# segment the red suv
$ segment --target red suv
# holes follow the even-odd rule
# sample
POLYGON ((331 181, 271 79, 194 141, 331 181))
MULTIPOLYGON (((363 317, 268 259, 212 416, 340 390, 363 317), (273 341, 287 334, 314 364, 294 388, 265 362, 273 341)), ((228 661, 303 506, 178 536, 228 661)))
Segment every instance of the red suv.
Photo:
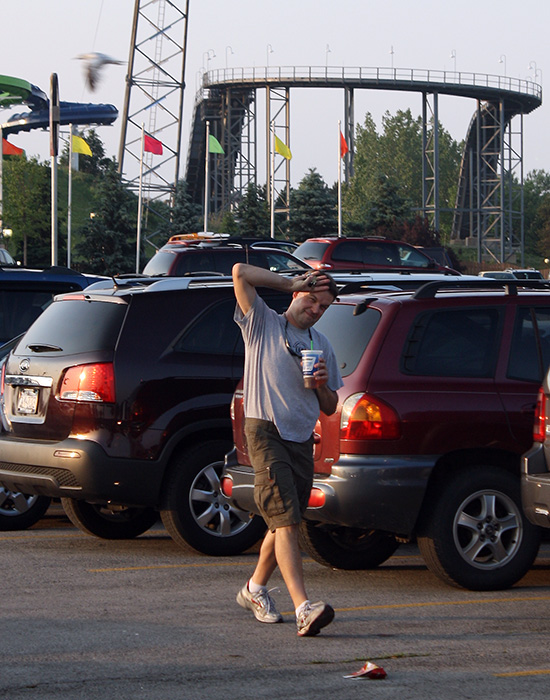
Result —
MULTIPOLYGON (((527 572, 537 555, 541 531, 527 520, 520 505, 520 457, 531 444, 533 418, 538 389, 550 359, 550 283, 529 281, 469 280, 447 277, 426 284, 415 291, 342 293, 316 325, 332 342, 344 378, 336 414, 321 417, 315 429, 315 482, 302 530, 303 544, 312 557, 328 566, 346 569, 375 568, 393 554, 400 542, 416 539, 427 566, 445 582, 474 590, 494 590, 511 586, 527 572)), ((232 409, 235 449, 227 455, 222 489, 241 510, 254 511, 253 478, 242 430, 242 391, 236 390, 232 409)))
POLYGON ((450 268, 440 265, 433 259, 408 243, 376 237, 355 238, 339 237, 328 237, 324 238, 311 238, 302 243, 293 254, 309 265, 317 269, 349 269, 363 269, 378 270, 391 269, 436 271, 440 270, 449 272, 450 268))

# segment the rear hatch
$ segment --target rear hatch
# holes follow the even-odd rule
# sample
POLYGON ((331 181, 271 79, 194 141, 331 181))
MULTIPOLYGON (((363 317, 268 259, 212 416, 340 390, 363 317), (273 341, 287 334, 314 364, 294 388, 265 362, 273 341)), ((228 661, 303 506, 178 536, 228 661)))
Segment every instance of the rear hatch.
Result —
POLYGON ((83 293, 66 294, 52 303, 27 331, 9 356, 2 372, 2 416, 5 430, 15 437, 60 441, 70 435, 79 433, 79 425, 86 426, 87 431, 105 421, 114 420, 115 391, 114 364, 115 347, 129 304, 120 297, 92 297, 83 293))

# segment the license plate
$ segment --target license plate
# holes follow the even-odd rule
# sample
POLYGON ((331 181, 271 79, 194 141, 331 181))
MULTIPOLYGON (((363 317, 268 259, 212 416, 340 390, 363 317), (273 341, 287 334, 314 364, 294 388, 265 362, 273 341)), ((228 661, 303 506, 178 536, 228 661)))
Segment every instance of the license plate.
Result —
POLYGON ((22 387, 20 390, 18 399, 17 408, 18 413, 25 414, 36 414, 37 412, 39 395, 39 390, 35 388, 22 387))

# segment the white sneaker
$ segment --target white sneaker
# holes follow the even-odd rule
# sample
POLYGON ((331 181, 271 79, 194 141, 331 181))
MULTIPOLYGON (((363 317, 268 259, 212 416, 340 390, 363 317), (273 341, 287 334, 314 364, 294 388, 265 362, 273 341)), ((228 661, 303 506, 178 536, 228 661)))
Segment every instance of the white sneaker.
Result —
POLYGON ((237 595, 236 599, 238 604, 243 608, 251 610, 258 621, 265 623, 276 623, 283 622, 283 619, 276 609, 275 603, 267 590, 252 594, 248 588, 248 583, 246 583, 237 595))
POLYGON ((299 615, 296 620, 297 626, 297 632, 298 636, 314 636, 318 634, 322 628, 329 624, 333 619, 335 614, 333 608, 329 605, 320 601, 316 603, 307 603, 299 615))

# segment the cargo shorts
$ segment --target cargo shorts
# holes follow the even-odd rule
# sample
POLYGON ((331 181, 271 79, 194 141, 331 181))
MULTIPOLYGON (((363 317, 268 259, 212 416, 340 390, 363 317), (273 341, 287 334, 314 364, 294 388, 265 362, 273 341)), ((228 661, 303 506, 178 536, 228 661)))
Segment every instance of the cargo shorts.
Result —
POLYGON ((283 440, 273 422, 252 418, 245 418, 245 432, 250 460, 255 472, 254 489, 255 502, 269 529, 274 532, 277 528, 299 524, 307 507, 313 481, 313 435, 304 443, 283 440))

